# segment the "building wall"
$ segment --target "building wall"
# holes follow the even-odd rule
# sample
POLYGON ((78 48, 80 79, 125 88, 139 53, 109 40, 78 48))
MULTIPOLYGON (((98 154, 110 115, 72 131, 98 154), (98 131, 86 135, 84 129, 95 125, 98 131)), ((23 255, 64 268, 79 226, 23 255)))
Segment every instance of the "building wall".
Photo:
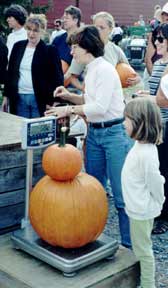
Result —
MULTIPOLYGON (((161 1, 155 0, 79 0, 79 7, 82 11, 83 16, 82 18, 83 22, 87 23, 91 23, 91 15, 99 11, 107 11, 111 13, 114 17, 116 22, 117 22, 121 25, 131 25, 138 20, 140 14, 144 14, 144 19, 146 22, 153 17, 153 9, 156 4, 160 4, 162 7, 166 2, 166 0, 159 0, 161 1)), ((53 28, 53 22, 55 18, 60 18, 63 14, 64 8, 69 5, 76 5, 77 1, 73 0, 34 0, 34 5, 43 5, 50 4, 51 6, 47 13, 48 23, 49 28, 53 28)))

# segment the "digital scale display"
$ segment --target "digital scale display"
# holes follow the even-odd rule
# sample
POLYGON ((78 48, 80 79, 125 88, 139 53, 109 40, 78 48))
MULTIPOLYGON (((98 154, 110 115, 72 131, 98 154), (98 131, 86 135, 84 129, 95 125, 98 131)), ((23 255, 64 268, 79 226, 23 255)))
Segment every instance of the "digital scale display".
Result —
POLYGON ((53 115, 49 117, 45 117, 32 119, 24 119, 22 129, 22 148, 25 149, 32 149, 41 148, 56 142, 56 119, 53 115))
POLYGON ((51 120, 48 124, 48 122, 44 123, 46 122, 42 123, 34 123, 30 125, 30 136, 34 136, 45 133, 51 133, 53 129, 51 120))

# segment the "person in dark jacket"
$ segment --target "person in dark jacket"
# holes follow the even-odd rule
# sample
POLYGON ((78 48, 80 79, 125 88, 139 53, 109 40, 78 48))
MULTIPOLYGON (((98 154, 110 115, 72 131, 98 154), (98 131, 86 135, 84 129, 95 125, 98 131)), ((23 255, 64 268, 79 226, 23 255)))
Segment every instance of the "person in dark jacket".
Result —
POLYGON ((0 35, 0 84, 4 84, 6 74, 6 70, 8 61, 7 57, 8 53, 8 50, 4 42, 2 37, 0 35))
POLYGON ((28 36, 28 40, 18 41, 14 46, 12 50, 9 62, 7 75, 7 79, 4 91, 5 96, 3 100, 2 107, 3 111, 7 111, 9 102, 10 113, 27 118, 34 118, 44 116, 44 112, 46 109, 47 105, 52 105, 54 101, 53 92, 56 87, 63 84, 63 75, 60 58, 55 47, 51 45, 46 45, 41 38, 46 28, 47 21, 44 14, 31 14, 26 21, 26 27, 28 36))

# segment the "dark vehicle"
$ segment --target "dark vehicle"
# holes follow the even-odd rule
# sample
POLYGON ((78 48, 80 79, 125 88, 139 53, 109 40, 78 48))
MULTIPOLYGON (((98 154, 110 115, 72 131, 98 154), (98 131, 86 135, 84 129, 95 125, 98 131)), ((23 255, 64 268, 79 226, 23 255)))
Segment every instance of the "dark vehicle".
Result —
POLYGON ((147 26, 130 26, 128 29, 127 34, 128 32, 128 36, 125 40, 125 43, 123 43, 124 47, 124 51, 129 61, 132 66, 136 66, 143 67, 144 65, 144 58, 146 50, 147 42, 147 33, 150 31, 151 27, 147 26))

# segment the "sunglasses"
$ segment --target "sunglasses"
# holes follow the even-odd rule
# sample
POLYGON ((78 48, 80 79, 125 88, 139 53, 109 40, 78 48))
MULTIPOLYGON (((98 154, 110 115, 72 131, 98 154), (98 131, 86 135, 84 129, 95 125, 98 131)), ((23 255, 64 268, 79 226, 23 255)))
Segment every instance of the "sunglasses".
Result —
POLYGON ((156 40, 160 43, 163 43, 164 41, 164 39, 167 39, 161 36, 159 36, 155 38, 155 42, 156 40))

